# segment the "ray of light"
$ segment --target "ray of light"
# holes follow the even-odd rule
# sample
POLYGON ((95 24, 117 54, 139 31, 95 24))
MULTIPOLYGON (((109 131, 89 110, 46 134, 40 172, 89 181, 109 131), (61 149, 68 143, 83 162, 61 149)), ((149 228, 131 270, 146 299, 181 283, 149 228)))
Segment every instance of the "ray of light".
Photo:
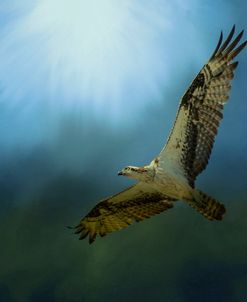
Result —
POLYGON ((155 1, 157 5, 150 5, 147 0, 142 2, 127 0, 123 1, 105 0, 74 0, 73 2, 65 0, 38 0, 34 2, 26 1, 24 6, 18 6, 21 13, 15 10, 15 16, 2 33, 2 43, 0 47, 0 54, 2 67, 0 72, 5 98, 12 100, 12 104, 16 106, 19 101, 32 103, 39 100, 46 101, 70 108, 75 106, 83 109, 90 107, 92 111, 100 112, 104 111, 114 115, 122 110, 121 103, 134 105, 153 97, 157 93, 159 80, 165 76, 165 58, 163 49, 159 43, 162 34, 169 24, 165 17, 164 5, 161 5, 161 1, 155 1))

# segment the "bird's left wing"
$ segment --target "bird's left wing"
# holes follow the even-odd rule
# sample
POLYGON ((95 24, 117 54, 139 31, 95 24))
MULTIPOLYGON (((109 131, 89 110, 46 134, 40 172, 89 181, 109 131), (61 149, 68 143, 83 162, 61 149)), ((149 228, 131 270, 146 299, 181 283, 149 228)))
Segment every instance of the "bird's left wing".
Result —
POLYGON ((107 198, 99 202, 80 222, 76 227, 75 233, 80 235, 79 239, 83 239, 89 236, 89 244, 95 241, 97 235, 104 236, 108 233, 122 229, 133 223, 135 221, 140 221, 173 207, 172 202, 175 200, 153 189, 148 185, 141 182, 115 195, 107 198))
POLYGON ((222 112, 224 105, 228 99, 231 86, 231 81, 234 76, 234 72, 238 63, 232 61, 246 45, 247 41, 238 46, 238 44, 243 34, 243 31, 231 42, 235 29, 234 25, 229 35, 222 45, 223 36, 221 31, 220 39, 214 52, 207 64, 203 67, 190 86, 182 98, 177 115, 176 120, 166 145, 159 155, 159 167, 165 169, 166 165, 170 165, 185 177, 192 188, 197 175, 204 170, 207 165, 211 152, 219 123, 223 116, 222 112))

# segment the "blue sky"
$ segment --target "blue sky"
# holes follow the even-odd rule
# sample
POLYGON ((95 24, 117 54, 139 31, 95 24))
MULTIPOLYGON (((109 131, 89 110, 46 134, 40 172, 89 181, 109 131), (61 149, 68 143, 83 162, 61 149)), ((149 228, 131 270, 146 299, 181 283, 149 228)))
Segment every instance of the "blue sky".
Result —
POLYGON ((98 200, 131 184, 129 180, 117 178, 117 171, 125 165, 142 165, 150 161, 162 148, 174 120, 180 97, 211 54, 217 42, 221 29, 226 36, 234 23, 238 32, 246 27, 246 1, 173 1, 159 0, 143 1, 131 0, 73 1, 73 5, 66 0, 6 1, 0 3, 0 94, 0 179, 1 235, 6 243, 1 252, 0 298, 10 301, 71 301, 71 294, 75 301, 103 301, 116 298, 124 300, 131 295, 136 299, 141 296, 143 301, 149 301, 154 290, 157 301, 244 301, 247 264, 244 254, 247 247, 245 222, 247 177, 246 102, 247 96, 246 83, 247 57, 246 49, 239 56, 239 64, 234 81, 230 100, 225 109, 224 116, 208 168, 198 180, 198 186, 227 204, 227 215, 225 221, 218 225, 209 223, 181 204, 169 215, 164 215, 109 237, 90 247, 84 242, 79 242, 64 229, 65 225, 76 223, 98 200), (163 280, 169 284, 164 292, 163 280), (228 289, 222 294, 226 284, 228 289), (155 283, 150 276, 155 276, 155 283))

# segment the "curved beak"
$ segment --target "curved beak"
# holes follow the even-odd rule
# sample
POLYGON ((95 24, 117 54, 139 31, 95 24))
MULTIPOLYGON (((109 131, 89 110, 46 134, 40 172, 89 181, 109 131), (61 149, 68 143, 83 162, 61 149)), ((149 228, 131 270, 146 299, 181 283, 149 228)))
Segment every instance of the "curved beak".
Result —
POLYGON ((123 173, 124 172, 120 171, 118 173, 119 177, 121 175, 123 175, 123 173))

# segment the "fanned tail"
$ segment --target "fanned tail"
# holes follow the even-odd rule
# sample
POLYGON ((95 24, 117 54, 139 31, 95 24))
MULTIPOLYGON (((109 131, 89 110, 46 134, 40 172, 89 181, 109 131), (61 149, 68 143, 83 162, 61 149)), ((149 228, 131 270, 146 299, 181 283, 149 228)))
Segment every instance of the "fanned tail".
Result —
POLYGON ((225 206, 213 198, 202 192, 196 189, 194 191, 194 199, 192 200, 187 200, 187 203, 194 208, 205 217, 210 220, 222 220, 225 212, 225 206))

